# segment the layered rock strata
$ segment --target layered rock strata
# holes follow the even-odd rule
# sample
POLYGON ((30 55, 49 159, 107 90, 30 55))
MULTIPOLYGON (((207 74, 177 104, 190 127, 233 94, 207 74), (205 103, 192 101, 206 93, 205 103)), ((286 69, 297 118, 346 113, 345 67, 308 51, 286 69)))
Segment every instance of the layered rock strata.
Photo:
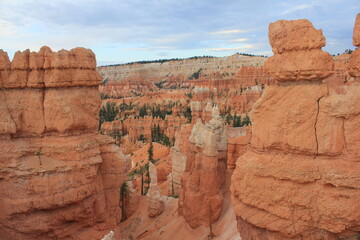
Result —
MULTIPOLYGON (((267 87, 261 98, 255 105, 251 115, 253 125, 250 149, 237 160, 236 169, 232 177, 231 187, 233 204, 238 223, 238 229, 243 239, 335 239, 356 236, 360 226, 360 183, 358 177, 360 173, 360 145, 358 129, 360 121, 360 109, 356 103, 360 100, 360 85, 357 81, 349 84, 344 94, 338 94, 320 81, 332 72, 332 60, 327 53, 321 51, 321 47, 326 44, 320 30, 314 30, 309 20, 286 21, 282 20, 269 25, 269 38, 275 54, 265 64, 273 76, 281 84, 267 87)), ((351 73, 354 77, 357 73, 351 73)))
POLYGON ((214 106, 213 117, 208 123, 203 124, 200 118, 192 128, 191 133, 187 147, 183 153, 186 155, 186 168, 181 178, 181 190, 179 202, 179 214, 183 216, 191 227, 205 226, 209 226, 219 218, 221 213, 223 202, 223 193, 221 189, 225 179, 225 168, 227 141, 226 128, 223 120, 218 114, 218 110, 214 106))
POLYGON ((130 163, 129 158, 121 154, 111 138, 97 134, 99 108, 101 104, 98 88, 101 78, 95 69, 96 65, 95 55, 90 49, 76 48, 70 51, 63 50, 53 53, 50 48, 44 47, 38 52, 16 52, 12 63, 5 52, 0 52, 0 181, 0 239, 99 239, 119 222, 122 214, 119 205, 120 187, 125 180, 130 163), (85 234, 88 229, 93 230, 91 236, 85 234))

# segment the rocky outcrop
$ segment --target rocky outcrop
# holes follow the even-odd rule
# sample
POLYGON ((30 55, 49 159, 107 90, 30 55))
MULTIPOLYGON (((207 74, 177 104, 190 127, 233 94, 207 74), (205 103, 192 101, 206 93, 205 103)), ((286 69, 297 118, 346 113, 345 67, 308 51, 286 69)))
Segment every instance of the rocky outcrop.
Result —
POLYGON ((123 155, 113 143, 113 139, 97 134, 98 121, 98 116, 101 102, 97 86, 102 81, 95 69, 96 65, 95 55, 90 49, 76 48, 70 51, 63 50, 53 53, 50 48, 44 47, 38 52, 17 52, 11 63, 5 52, 0 51, 0 150, 0 239, 99 239, 119 222, 122 214, 119 205, 120 187, 125 180, 130 163, 129 158, 123 155), (93 230, 91 235, 86 234, 87 230, 93 230))
POLYGON ((241 135, 234 137, 232 137, 228 136, 227 157, 227 169, 235 169, 236 160, 247 151, 250 141, 251 137, 251 133, 246 129, 242 128, 239 130, 243 130, 241 135))
POLYGON ((353 51, 350 58, 350 62, 348 68, 348 70, 349 74, 357 80, 359 80, 360 78, 360 48, 359 50, 360 42, 360 14, 358 14, 356 18, 354 30, 353 35, 353 45, 359 47, 354 51, 353 51))
POLYGON ((130 141, 137 142, 141 134, 148 142, 151 138, 152 130, 158 126, 165 135, 172 141, 175 136, 175 132, 180 128, 180 126, 187 123, 188 119, 183 116, 166 115, 164 120, 159 117, 145 116, 142 118, 138 118, 130 117, 124 120, 117 120, 110 122, 104 122, 101 126, 101 131, 106 134, 117 133, 124 135, 127 134, 130 141))
POLYGON ((236 169, 232 177, 231 187, 233 204, 238 223, 238 229, 243 239, 334 239, 356 235, 360 225, 360 198, 359 165, 360 142, 358 133, 360 110, 356 104, 360 99, 360 86, 358 82, 350 83, 343 95, 329 89, 327 85, 321 83, 322 78, 332 72, 332 62, 320 48, 326 43, 320 31, 313 29, 311 23, 305 20, 289 21, 282 20, 269 25, 269 36, 273 49, 274 55, 265 65, 272 68, 272 75, 282 83, 267 87, 261 98, 255 105, 251 115, 253 125, 250 149, 237 160, 236 169), (283 57, 294 66, 281 65, 283 57))
POLYGON ((112 231, 111 231, 100 240, 116 240, 115 237, 115 233, 112 231))
POLYGON ((170 150, 170 158, 172 163, 172 167, 171 172, 168 176, 168 195, 171 196, 179 196, 181 189, 181 176, 185 170, 186 168, 186 155, 182 153, 178 147, 177 146, 173 146, 170 150))
POLYGON ((357 14, 354 27, 353 36, 353 45, 358 47, 359 45, 360 47, 360 14, 357 14))
POLYGON ((127 190, 126 188, 127 191, 124 196, 124 208, 125 213, 123 213, 123 219, 127 219, 130 217, 138 210, 139 206, 140 197, 136 190, 136 180, 126 181, 127 190))
MULTIPOLYGON (((181 178, 181 190, 179 202, 179 214, 183 216, 191 227, 205 226, 209 226, 217 220, 220 216, 223 203, 223 193, 221 189, 225 179, 225 167, 227 143, 226 128, 223 119, 218 115, 214 115, 212 119, 204 125, 200 118, 192 128, 190 138, 190 142, 183 151, 186 156, 186 169, 181 178)), ((218 112, 215 108, 214 114, 218 112)))
POLYGON ((151 217, 156 217, 162 213, 164 209, 164 203, 161 198, 161 195, 160 190, 157 184, 157 171, 155 165, 151 162, 149 162, 149 166, 150 184, 149 190, 147 194, 148 202, 148 216, 151 217))
POLYGON ((321 80, 333 74, 334 63, 332 57, 329 53, 322 51, 321 47, 325 46, 325 39, 322 33, 322 30, 316 30, 308 20, 303 19, 292 21, 280 20, 269 25, 269 38, 274 56, 268 59, 265 64, 265 67, 274 78, 278 81, 287 81, 294 80, 298 81, 307 80, 321 80))
POLYGON ((350 58, 351 54, 345 53, 334 57, 334 74, 323 80, 323 83, 326 83, 329 87, 331 89, 335 91, 339 94, 343 94, 345 93, 347 88, 348 82, 350 82, 350 76, 348 72, 348 67, 350 60, 350 58))

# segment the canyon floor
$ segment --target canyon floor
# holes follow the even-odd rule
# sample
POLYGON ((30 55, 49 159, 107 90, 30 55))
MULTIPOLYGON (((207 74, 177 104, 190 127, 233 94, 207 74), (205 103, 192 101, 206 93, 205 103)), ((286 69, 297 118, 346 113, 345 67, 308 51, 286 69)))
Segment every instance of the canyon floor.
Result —
POLYGON ((226 176, 224 200, 224 204, 220 218, 212 225, 213 231, 213 237, 209 238, 210 231, 209 227, 204 227, 202 226, 194 229, 189 226, 183 217, 178 215, 178 198, 167 197, 163 196, 165 207, 162 214, 155 218, 148 217, 147 210, 147 196, 141 196, 138 209, 130 218, 118 225, 118 228, 116 232, 119 232, 124 240, 133 240, 137 239, 146 240, 166 240, 170 239, 174 240, 193 239, 203 240, 207 239, 230 240, 241 240, 236 225, 236 221, 233 209, 230 200, 230 180, 232 172, 227 170, 226 176))

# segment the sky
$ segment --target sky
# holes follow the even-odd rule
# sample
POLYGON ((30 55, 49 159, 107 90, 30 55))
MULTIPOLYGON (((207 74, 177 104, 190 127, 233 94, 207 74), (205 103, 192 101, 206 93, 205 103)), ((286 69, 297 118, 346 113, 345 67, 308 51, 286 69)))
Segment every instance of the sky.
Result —
POLYGON ((208 55, 215 56, 228 56, 237 52, 271 56, 272 54, 267 35, 269 23, 282 19, 290 20, 306 18, 312 22, 315 28, 322 29, 327 41, 327 46, 322 49, 332 54, 343 53, 345 49, 354 49, 352 42, 352 34, 356 14, 360 12, 360 0, 315 0, 311 1, 291 0, 170 0, 0 0, 0 48, 9 53, 10 59, 17 50, 26 50, 37 51, 44 45, 48 46, 55 51, 62 49, 71 49, 79 46, 92 49, 96 53, 98 65, 122 63, 144 60, 179 58, 208 55))

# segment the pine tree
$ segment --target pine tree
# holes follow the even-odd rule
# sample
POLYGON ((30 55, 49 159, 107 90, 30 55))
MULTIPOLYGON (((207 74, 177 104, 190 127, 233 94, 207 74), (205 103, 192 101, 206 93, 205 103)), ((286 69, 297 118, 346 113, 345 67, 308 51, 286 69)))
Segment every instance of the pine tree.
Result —
POLYGON ((236 127, 236 122, 237 116, 236 111, 233 118, 233 127, 236 127))
POLYGON ((150 145, 148 151, 148 161, 152 163, 154 163, 153 154, 153 144, 151 140, 150 145))
POLYGON ((226 116, 226 122, 229 126, 230 124, 233 119, 232 115, 231 115, 229 111, 228 114, 226 116))

